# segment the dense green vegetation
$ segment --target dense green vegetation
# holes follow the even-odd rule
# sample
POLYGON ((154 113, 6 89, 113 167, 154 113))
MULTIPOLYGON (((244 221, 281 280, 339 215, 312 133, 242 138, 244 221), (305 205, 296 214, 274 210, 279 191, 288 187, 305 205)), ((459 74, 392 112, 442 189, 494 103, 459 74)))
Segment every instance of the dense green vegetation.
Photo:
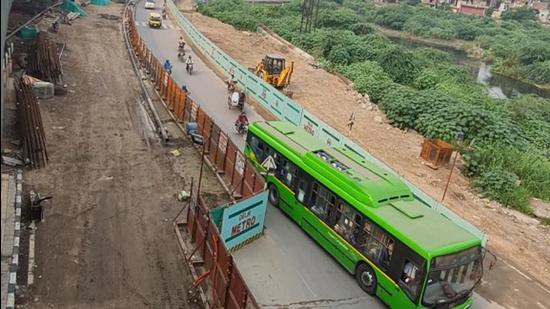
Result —
POLYGON ((373 23, 424 36, 433 36, 446 39, 476 40, 486 49, 487 57, 491 57, 498 67, 509 70, 508 74, 540 83, 550 83, 550 31, 544 32, 521 12, 498 25, 490 19, 461 16, 446 11, 406 5, 376 8, 358 0, 323 1, 316 24, 316 29, 310 33, 300 33, 300 0, 281 7, 251 6, 236 0, 213 0, 200 11, 243 30, 254 31, 256 22, 261 22, 294 44, 314 55, 327 70, 338 71, 353 81, 355 90, 366 95, 384 111, 394 126, 404 129, 413 129, 427 137, 454 142, 459 131, 464 134, 464 140, 460 144, 466 164, 465 173, 471 177, 473 186, 481 193, 504 204, 529 213, 528 198, 534 196, 550 202, 550 101, 534 96, 523 96, 504 101, 489 98, 485 87, 473 80, 463 68, 453 65, 447 53, 430 48, 406 49, 394 43, 374 29, 373 23))

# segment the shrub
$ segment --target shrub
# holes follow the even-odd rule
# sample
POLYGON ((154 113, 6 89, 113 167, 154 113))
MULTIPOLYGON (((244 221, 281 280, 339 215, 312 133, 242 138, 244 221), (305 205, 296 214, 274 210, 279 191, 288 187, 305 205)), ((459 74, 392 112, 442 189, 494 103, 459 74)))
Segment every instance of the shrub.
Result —
POLYGON ((513 173, 500 168, 496 169, 487 171, 481 174, 480 176, 473 179, 472 184, 482 195, 498 201, 506 206, 514 208, 526 213, 532 213, 532 210, 529 206, 529 192, 523 187, 519 185, 519 177, 513 173))
POLYGON ((373 33, 376 31, 374 29, 370 24, 366 23, 354 23, 350 28, 350 30, 354 32, 357 35, 363 35, 373 33))
POLYGON ((520 69, 520 76, 524 79, 532 81, 539 84, 550 84, 550 60, 542 62, 538 63, 533 63, 529 65, 525 66, 520 69))
POLYGON ((380 65, 392 78, 396 83, 412 84, 419 72, 419 68, 418 68, 413 55, 412 52, 408 51, 403 48, 397 46, 393 46, 386 49, 385 52, 378 56, 377 60, 380 65))

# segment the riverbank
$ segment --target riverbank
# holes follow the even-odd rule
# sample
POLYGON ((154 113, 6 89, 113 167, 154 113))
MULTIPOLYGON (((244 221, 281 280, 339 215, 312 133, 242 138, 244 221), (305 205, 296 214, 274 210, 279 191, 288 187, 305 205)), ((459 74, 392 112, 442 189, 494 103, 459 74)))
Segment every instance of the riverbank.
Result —
POLYGON ((473 42, 466 41, 454 39, 455 40, 446 40, 434 38, 430 38, 422 37, 411 34, 407 32, 395 30, 387 28, 374 24, 370 24, 373 28, 390 38, 397 38, 403 40, 408 40, 425 45, 429 45, 435 48, 444 49, 452 49, 463 52, 467 53, 470 58, 474 59, 481 60, 483 53, 482 54, 483 49, 477 44, 473 42))
MULTIPOLYGON (((483 62, 487 60, 483 58, 484 50, 475 42, 460 40, 447 40, 432 38, 427 38, 414 35, 407 32, 390 29, 379 26, 375 24, 371 24, 372 27, 392 40, 397 43, 403 45, 402 42, 407 42, 408 48, 412 45, 423 46, 442 50, 451 54, 451 56, 457 57, 457 55, 464 54, 472 62, 483 62)), ((545 98, 550 98, 550 84, 537 84, 527 80, 522 79, 518 77, 509 75, 495 69, 495 70, 490 73, 502 79, 506 79, 508 83, 516 83, 520 85, 520 88, 533 88, 529 92, 545 98)), ((461 65, 466 65, 463 63, 458 63, 461 65)))

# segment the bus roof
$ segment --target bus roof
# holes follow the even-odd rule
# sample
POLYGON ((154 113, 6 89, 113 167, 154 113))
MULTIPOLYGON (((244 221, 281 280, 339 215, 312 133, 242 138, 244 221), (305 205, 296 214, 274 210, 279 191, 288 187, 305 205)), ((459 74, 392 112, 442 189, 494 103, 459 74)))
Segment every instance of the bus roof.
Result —
MULTIPOLYGON (((269 122, 254 122, 249 129, 253 134, 259 130, 279 142, 285 149, 302 160, 300 167, 310 173, 314 173, 322 176, 319 180, 369 218, 380 219, 376 222, 426 258, 446 254, 481 243, 479 239, 447 218, 423 204, 420 200, 416 199, 406 184, 396 176, 366 160, 352 151, 345 148, 330 148, 322 141, 310 135, 306 131, 287 122, 277 121, 269 122)), ((286 157, 290 154, 282 152, 286 157)))

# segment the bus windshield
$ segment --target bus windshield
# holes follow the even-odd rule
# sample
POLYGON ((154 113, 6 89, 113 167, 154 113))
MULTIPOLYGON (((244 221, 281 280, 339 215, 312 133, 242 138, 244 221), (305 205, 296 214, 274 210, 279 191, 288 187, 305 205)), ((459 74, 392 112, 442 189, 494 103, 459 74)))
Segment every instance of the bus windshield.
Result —
POLYGON ((477 246, 458 253, 437 257, 432 260, 432 266, 428 276, 428 280, 423 299, 424 305, 434 308, 451 303, 458 303, 470 296, 472 290, 482 275, 482 262, 481 247, 477 246))

